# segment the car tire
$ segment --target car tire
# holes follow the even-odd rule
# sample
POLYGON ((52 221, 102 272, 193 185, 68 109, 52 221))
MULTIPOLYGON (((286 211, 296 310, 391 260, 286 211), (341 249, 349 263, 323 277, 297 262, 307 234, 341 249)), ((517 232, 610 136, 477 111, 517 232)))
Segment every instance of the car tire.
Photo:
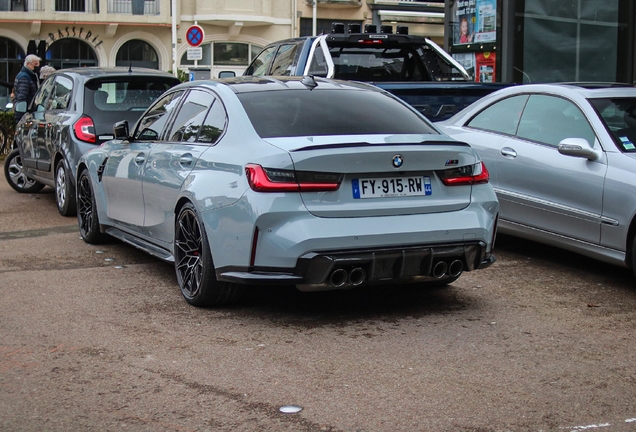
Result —
POLYGON ((15 149, 6 156, 4 163, 4 171, 5 177, 10 186, 16 191, 22 193, 35 193, 40 191, 45 186, 43 184, 31 179, 26 175, 22 161, 22 159, 18 149, 15 149))
POLYGON ((243 287, 237 284, 226 282, 221 282, 216 279, 215 270, 205 229, 195 208, 191 203, 186 203, 180 210, 175 222, 175 267, 178 283, 182 294, 188 303, 194 306, 203 307, 223 305, 233 303, 239 300, 243 292, 243 287))
POLYGON ((61 159, 57 164, 55 171, 55 195, 57 207, 61 215, 66 216, 76 216, 76 205, 75 188, 72 180, 71 173, 64 159, 61 159))
POLYGON ((77 196, 77 201, 76 205, 79 230, 82 238, 87 244, 99 244, 104 242, 106 235, 101 232, 100 227, 94 192, 88 169, 84 168, 81 172, 78 179, 77 196))

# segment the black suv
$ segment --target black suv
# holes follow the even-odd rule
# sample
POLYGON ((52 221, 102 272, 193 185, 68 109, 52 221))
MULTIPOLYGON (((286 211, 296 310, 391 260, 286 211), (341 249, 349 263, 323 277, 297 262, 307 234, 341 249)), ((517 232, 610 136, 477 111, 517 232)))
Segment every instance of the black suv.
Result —
POLYGON ((81 155, 104 142, 113 139, 113 124, 125 120, 134 124, 147 108, 159 95, 180 82, 177 78, 168 73, 150 69, 134 68, 86 68, 62 69, 53 74, 41 85, 28 110, 16 127, 15 142, 17 148, 8 155, 5 161, 5 175, 12 188, 19 192, 28 193, 40 191, 46 184, 54 188, 58 210, 63 216, 75 215, 75 172, 77 163, 81 155))

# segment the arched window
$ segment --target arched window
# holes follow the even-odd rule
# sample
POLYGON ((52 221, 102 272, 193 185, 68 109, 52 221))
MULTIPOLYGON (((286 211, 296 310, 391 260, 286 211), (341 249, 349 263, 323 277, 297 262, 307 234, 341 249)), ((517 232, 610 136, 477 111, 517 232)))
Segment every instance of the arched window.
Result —
POLYGON ((74 38, 65 38, 54 41, 49 47, 46 53, 46 64, 59 69, 75 67, 81 67, 98 66, 97 58, 93 49, 89 44, 82 40, 74 38))
POLYGON ((21 69, 25 57, 25 53, 21 47, 17 43, 10 39, 2 37, 0 37, 0 81, 8 82, 12 84, 15 77, 21 69))
POLYGON ((159 69, 158 55, 153 47, 145 41, 135 39, 124 43, 119 50, 116 57, 116 66, 125 66, 142 67, 154 69, 159 69))

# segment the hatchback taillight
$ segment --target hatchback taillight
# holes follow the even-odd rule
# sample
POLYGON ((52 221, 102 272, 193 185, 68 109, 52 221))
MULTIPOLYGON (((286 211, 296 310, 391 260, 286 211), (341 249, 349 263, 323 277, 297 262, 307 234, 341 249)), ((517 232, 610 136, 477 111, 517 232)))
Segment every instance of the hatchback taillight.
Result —
POLYGON ((439 171, 438 173, 443 184, 447 186, 462 185, 468 185, 488 183, 489 179, 489 173, 483 161, 476 164, 439 171))
POLYGON ((89 116, 83 116, 77 120, 73 126, 73 128, 75 135, 79 140, 90 143, 96 143, 96 136, 94 122, 89 116))
POLYGON ((260 165, 254 164, 248 164, 245 169, 250 188, 258 192, 301 192, 334 191, 338 189, 342 180, 342 175, 332 173, 297 171, 265 168, 260 165))

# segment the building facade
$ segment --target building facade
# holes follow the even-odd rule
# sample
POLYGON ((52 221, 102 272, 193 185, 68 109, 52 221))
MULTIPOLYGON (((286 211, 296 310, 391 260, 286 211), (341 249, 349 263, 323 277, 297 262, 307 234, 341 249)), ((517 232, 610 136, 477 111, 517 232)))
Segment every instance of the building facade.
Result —
POLYGON ((233 71, 239 75, 263 46, 276 40, 311 34, 316 20, 318 33, 330 31, 332 21, 395 25, 398 19, 406 20, 414 33, 432 37, 443 43, 443 1, 387 0, 317 0, 314 6, 313 0, 174 0, 175 4, 170 0, 0 0, 0 80, 11 82, 19 70, 25 56, 32 53, 37 54, 44 59, 43 63, 58 68, 90 66, 141 66, 167 71, 197 69, 209 70, 211 76, 216 77, 220 71, 233 71), (187 31, 193 24, 203 28, 204 36, 198 52, 188 51, 187 31), (426 21, 437 20, 432 25, 426 21))
POLYGON ((429 37, 473 69, 475 79, 526 82, 593 80, 632 82, 634 77, 634 42, 635 6, 632 0, 418 0, 0 0, 0 81, 12 82, 28 53, 35 53, 44 59, 43 63, 59 69, 77 66, 141 66, 167 71, 180 70, 186 72, 199 69, 213 78, 225 70, 240 74, 264 45, 277 40, 331 31, 331 23, 336 22, 409 27, 409 33, 429 37), (188 31, 194 24, 203 30, 201 45, 194 51, 188 41, 188 31), (478 40, 462 35, 463 24, 478 40))

